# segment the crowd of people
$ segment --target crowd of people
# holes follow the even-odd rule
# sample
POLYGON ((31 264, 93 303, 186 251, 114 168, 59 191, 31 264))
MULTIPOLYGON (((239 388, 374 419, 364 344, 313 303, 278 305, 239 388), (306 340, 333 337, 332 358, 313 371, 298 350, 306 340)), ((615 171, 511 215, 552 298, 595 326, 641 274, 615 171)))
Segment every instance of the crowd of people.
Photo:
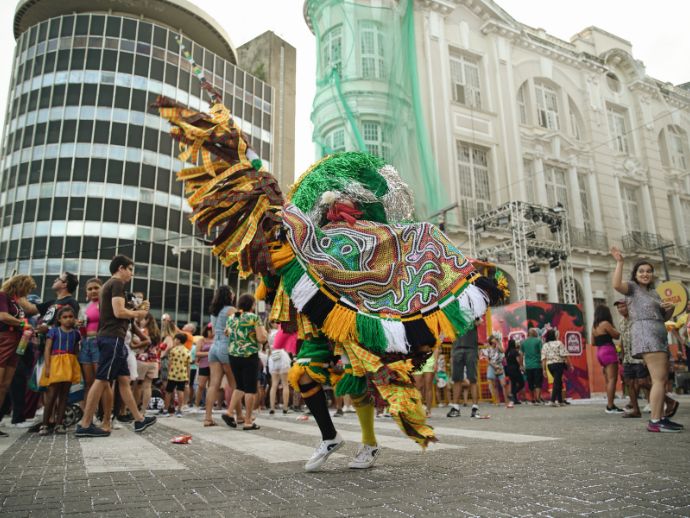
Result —
MULTIPOLYGON (((86 305, 82 310, 75 296, 79 283, 76 276, 66 271, 53 281, 54 300, 40 302, 30 293, 37 287, 29 275, 16 275, 4 282, 0 291, 0 398, 3 415, 11 410, 11 426, 28 429, 42 435, 66 433, 65 416, 70 405, 82 416, 75 433, 80 437, 103 437, 124 423, 132 422, 136 433, 155 423, 157 417, 178 416, 190 411, 204 413, 203 426, 217 426, 212 410, 221 411, 222 420, 228 427, 258 431, 255 414, 263 408, 271 415, 301 410, 300 394, 289 387, 288 373, 300 346, 296 332, 274 322, 265 322, 256 314, 254 297, 248 293, 237 298, 228 286, 218 287, 210 307, 210 319, 198 331, 195 322, 179 326, 165 313, 158 324, 143 293, 129 293, 126 289, 133 275, 134 262, 124 256, 116 256, 111 263, 111 278, 105 282, 95 277, 85 282, 86 305)), ((651 416, 646 428, 653 432, 679 432, 683 425, 671 421, 680 403, 669 396, 669 360, 666 320, 671 307, 661 302, 653 289, 653 266, 643 261, 634 265, 630 281, 622 281, 622 256, 616 248, 612 251, 617 263, 612 286, 625 297, 613 303, 620 317, 617 327, 608 306, 600 305, 595 310, 591 339, 606 382, 606 413, 637 419, 643 415, 638 399, 644 394, 651 416), (614 405, 619 374, 630 399, 624 410, 614 405)), ((471 417, 479 419, 479 359, 486 358, 486 374, 492 401, 510 408, 525 403, 557 407, 571 404, 564 396, 564 378, 571 369, 568 353, 556 330, 531 328, 523 341, 508 340, 505 349, 500 337, 490 335, 486 347, 480 345, 476 325, 452 344, 449 364, 440 347, 414 374, 428 417, 434 404, 451 406, 446 417, 458 417, 471 399, 471 417), (549 402, 541 398, 548 372, 552 381, 549 402)), ((681 318, 673 333, 680 345, 678 355, 687 361, 688 321, 681 318)), ((353 408, 348 396, 332 398, 336 418, 353 408)), ((387 415, 385 406, 377 405, 377 416, 387 415)))
POLYGON ((75 297, 80 282, 74 274, 64 271, 52 285, 55 298, 42 304, 29 294, 37 287, 29 275, 16 275, 7 280, 0 290, 0 401, 5 401, 2 414, 11 411, 11 426, 28 429, 41 435, 68 433, 64 421, 68 405, 75 407, 82 416, 76 430, 77 437, 105 437, 124 423, 134 422, 134 432, 140 432, 155 423, 157 417, 180 416, 189 412, 204 413, 204 426, 217 426, 212 410, 222 411, 222 419, 229 426, 258 431, 254 416, 256 410, 265 409, 272 415, 278 410, 284 415, 302 408, 299 394, 289 387, 287 376, 298 347, 297 333, 274 322, 264 323, 256 313, 254 296, 247 294, 237 297, 227 285, 218 288, 211 303, 209 322, 202 326, 198 335, 196 323, 186 323, 180 328, 167 313, 161 316, 160 325, 151 313, 143 293, 125 291, 133 275, 134 263, 126 256, 115 256, 110 265, 112 276, 106 283, 95 277, 86 281, 86 303, 83 309, 75 297))

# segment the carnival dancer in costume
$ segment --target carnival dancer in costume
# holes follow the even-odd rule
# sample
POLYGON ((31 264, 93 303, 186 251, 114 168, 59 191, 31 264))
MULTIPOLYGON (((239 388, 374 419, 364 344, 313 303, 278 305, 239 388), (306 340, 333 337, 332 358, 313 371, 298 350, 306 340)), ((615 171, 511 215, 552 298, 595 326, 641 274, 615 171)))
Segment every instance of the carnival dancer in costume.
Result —
POLYGON ((171 135, 181 143, 180 161, 196 160, 199 165, 178 172, 178 179, 185 182, 187 199, 194 212, 191 218, 203 232, 214 235, 213 251, 226 266, 237 264, 242 276, 257 275, 262 278, 256 296, 272 303, 271 320, 296 326, 302 346, 288 377, 291 385, 300 392, 321 431, 322 440, 304 469, 318 470, 328 457, 343 445, 330 416, 322 386, 330 382, 337 396, 351 395, 362 429, 362 445, 350 468, 372 467, 379 451, 374 433, 374 398, 384 399, 401 430, 423 447, 436 440, 431 427, 426 424, 420 395, 412 380, 412 371, 421 366, 444 337, 451 340, 462 333, 500 296, 492 279, 483 278, 440 230, 429 223, 413 223, 412 195, 394 168, 376 156, 359 152, 341 153, 324 158, 303 174, 284 199, 274 177, 268 173, 215 91, 202 77, 202 87, 211 92, 213 101, 208 114, 185 108, 164 97, 157 100, 161 115, 172 123, 171 135), (333 367, 343 364, 342 372, 333 367))

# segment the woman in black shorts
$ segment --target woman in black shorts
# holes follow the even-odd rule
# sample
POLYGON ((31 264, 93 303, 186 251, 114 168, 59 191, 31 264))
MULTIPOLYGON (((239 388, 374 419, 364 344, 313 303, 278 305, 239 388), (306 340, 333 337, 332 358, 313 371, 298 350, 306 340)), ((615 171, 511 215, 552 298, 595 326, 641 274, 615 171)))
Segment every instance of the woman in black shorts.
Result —
POLYGON ((231 413, 244 396, 246 413, 243 430, 255 430, 260 428, 253 421, 252 417, 257 389, 257 375, 259 368, 259 358, 258 353, 260 345, 267 341, 267 332, 260 319, 254 312, 255 300, 251 294, 244 294, 239 299, 237 312, 228 318, 226 333, 229 338, 228 352, 230 359, 230 364, 236 383, 236 389, 233 393, 228 413, 222 417, 228 426, 236 427, 237 423, 231 413))

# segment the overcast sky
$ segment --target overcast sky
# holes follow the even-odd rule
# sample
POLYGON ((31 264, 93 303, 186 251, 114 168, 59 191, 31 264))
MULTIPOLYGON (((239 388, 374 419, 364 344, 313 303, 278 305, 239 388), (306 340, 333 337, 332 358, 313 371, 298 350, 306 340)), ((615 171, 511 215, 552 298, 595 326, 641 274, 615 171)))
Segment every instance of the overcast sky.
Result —
MULTIPOLYGON (((557 0, 498 0, 497 4, 518 21, 534 27, 541 27, 552 35, 566 40, 584 28, 594 25, 632 42, 634 57, 645 63, 648 74, 658 79, 676 84, 690 82, 690 2, 686 0, 583 0, 570 1, 557 0)), ((311 140, 310 110, 314 93, 315 49, 314 37, 305 24, 302 12, 304 0, 190 0, 215 18, 226 29, 236 47, 270 29, 297 48, 297 101, 296 174, 300 174, 314 161, 314 149, 311 140)), ((4 20, 0 36, 0 70, 10 73, 15 43, 12 34, 12 22, 16 0, 0 0, 0 20, 4 20)), ((4 127, 4 119, 9 77, 7 73, 0 84, 0 127, 4 127)))

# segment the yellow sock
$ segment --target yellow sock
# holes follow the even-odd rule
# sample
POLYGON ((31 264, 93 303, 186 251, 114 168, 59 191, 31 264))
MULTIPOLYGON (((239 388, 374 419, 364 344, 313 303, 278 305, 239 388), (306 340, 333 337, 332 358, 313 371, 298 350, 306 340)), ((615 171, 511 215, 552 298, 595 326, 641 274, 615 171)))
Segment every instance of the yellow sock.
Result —
POLYGON ((375 408, 372 402, 365 404, 356 404, 355 407, 362 433, 362 443, 369 446, 376 446, 377 444, 374 428, 374 416, 375 408))

